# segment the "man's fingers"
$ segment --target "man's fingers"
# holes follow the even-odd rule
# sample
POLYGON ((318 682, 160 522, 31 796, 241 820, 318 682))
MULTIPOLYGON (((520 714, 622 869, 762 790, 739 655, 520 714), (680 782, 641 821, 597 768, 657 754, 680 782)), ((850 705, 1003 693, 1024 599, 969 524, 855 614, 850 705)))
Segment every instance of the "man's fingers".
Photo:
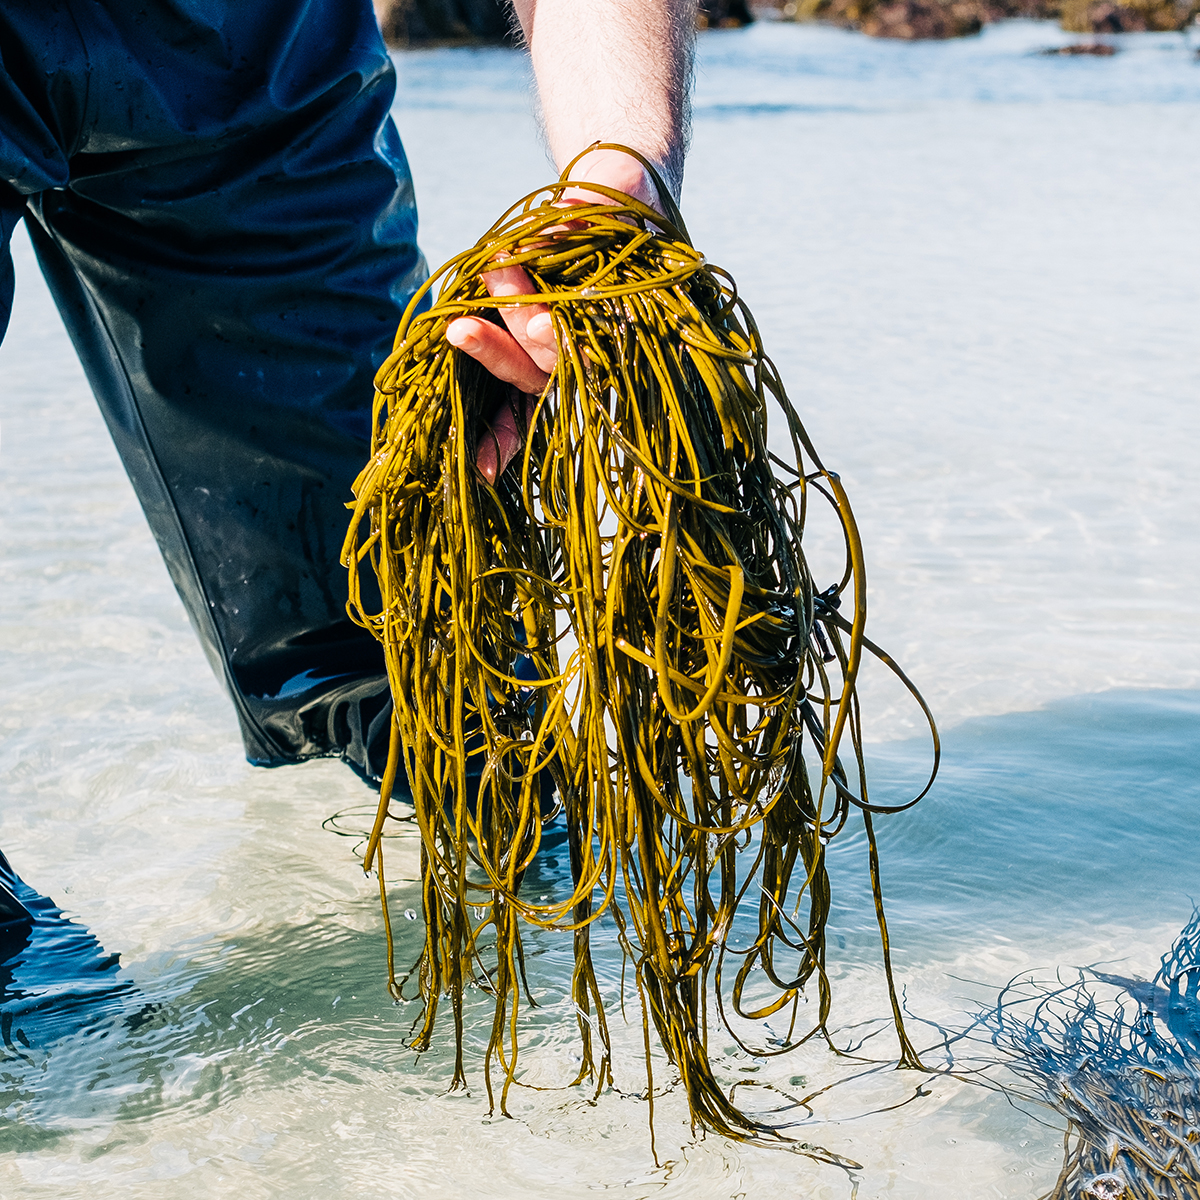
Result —
POLYGON ((530 278, 522 268, 514 266, 500 266, 482 274, 482 278, 491 296, 499 301, 498 310, 507 327, 522 348, 539 368, 548 373, 553 371, 557 361, 557 348, 548 308, 543 304, 503 306, 503 298, 512 296, 533 294, 534 290, 530 278))
MULTIPOLYGON (((445 336, 450 343, 476 359, 492 375, 515 388, 518 393, 538 395, 545 389, 558 358, 550 313, 545 305, 498 307, 507 329, 470 315, 449 322, 445 336)), ((523 418, 518 421, 517 404, 524 411, 527 401, 521 396, 501 405, 493 415, 488 429, 479 436, 476 453, 476 468, 491 485, 520 450, 523 439, 523 418)), ((483 275, 490 294, 502 301, 505 296, 528 295, 533 289, 527 274, 517 267, 500 267, 483 275)))
POLYGON ((449 323, 446 330, 446 339, 453 345, 475 358, 495 377, 518 388, 522 392, 538 394, 544 389, 549 379, 548 372, 540 368, 518 343, 512 333, 480 318, 467 316, 458 318, 449 323))
MULTIPOLYGON (((446 328, 446 341, 475 358, 492 375, 528 396, 544 391, 559 358, 551 313, 544 303, 504 305, 505 298, 536 294, 531 279, 523 268, 504 264, 502 254, 495 267, 481 274, 506 328, 469 315, 451 321, 446 328)), ((524 419, 519 419, 515 404, 526 405, 525 399, 501 405, 477 445, 476 466, 481 475, 492 485, 522 447, 524 419)), ((593 178, 659 208, 658 197, 648 174, 637 161, 620 152, 598 150, 579 162, 576 176, 582 179, 593 178)), ((562 197, 564 209, 608 199, 588 190, 586 184, 566 190, 562 197)), ((573 228, 576 223, 567 218, 562 228, 573 228)), ((585 363, 591 358, 583 349, 585 363)))
POLYGON ((483 431, 478 440, 476 456, 476 468, 490 484, 494 485, 499 476, 521 449, 523 438, 522 431, 517 416, 518 403, 523 411, 527 406, 527 397, 521 395, 501 404, 492 417, 489 428, 483 431))
POLYGON ((548 310, 535 311, 528 319, 526 325, 526 335, 530 340, 543 346, 547 343, 553 348, 554 360, 549 369, 552 370, 557 360, 557 346, 552 319, 548 310))

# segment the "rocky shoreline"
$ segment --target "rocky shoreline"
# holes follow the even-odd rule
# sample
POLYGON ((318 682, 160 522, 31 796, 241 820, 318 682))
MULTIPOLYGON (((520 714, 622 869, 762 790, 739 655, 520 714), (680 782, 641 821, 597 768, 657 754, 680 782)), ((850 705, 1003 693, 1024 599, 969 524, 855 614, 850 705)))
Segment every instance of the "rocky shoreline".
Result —
POLYGON ((969 35, 979 32, 985 24, 1013 18, 1057 20, 1065 31, 1087 34, 1102 34, 1182 30, 1200 14, 1200 0, 781 0, 777 12, 783 20, 820 20, 859 30, 869 36, 906 39, 936 39, 969 35))
MULTIPOLYGON (((700 28, 740 27, 758 18, 792 21, 821 21, 861 31, 869 36, 907 40, 952 38, 978 33, 985 24, 1012 18, 1053 19, 1068 31, 1092 35, 1103 34, 1182 30, 1200 16, 1200 0, 699 0, 697 22, 700 28)), ((374 0, 385 38, 391 46, 501 43, 514 40, 504 0, 374 0)), ((1071 52, 1107 54, 1113 51, 1103 43, 1083 43, 1071 52)))

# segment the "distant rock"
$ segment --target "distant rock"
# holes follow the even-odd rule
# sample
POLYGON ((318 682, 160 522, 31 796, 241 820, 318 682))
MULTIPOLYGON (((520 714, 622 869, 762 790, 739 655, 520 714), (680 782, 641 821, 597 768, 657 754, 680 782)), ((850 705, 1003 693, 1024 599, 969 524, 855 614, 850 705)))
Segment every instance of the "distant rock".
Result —
POLYGON ((873 37, 909 40, 942 39, 977 34, 986 23, 1007 15, 994 0, 799 0, 784 6, 782 13, 785 19, 818 20, 857 29, 873 37))
MULTIPOLYGON (((504 0, 374 0, 376 13, 386 42, 391 46, 401 48, 411 45, 499 43, 514 40, 508 7, 504 0)), ((703 29, 737 28, 749 24, 755 19, 747 0, 698 0, 697 27, 703 29)))
MULTIPOLYGON (((1081 33, 1118 33, 1181 30, 1200 13, 1200 0, 760 0, 756 7, 783 20, 819 20, 860 30, 870 36, 910 40, 958 37, 978 33, 983 25, 1010 18, 1059 19, 1064 29, 1081 33)), ((1111 51, 1103 49, 1064 50, 1060 52, 1107 56, 1111 51)))
MULTIPOLYGON (((736 28, 753 22, 756 11, 775 19, 823 21, 855 29, 873 37, 909 40, 942 39, 977 34, 984 25, 1012 17, 1059 19, 1064 30, 1094 34, 1181 30, 1200 13, 1200 0, 698 0, 697 25, 701 29, 736 28)), ((496 43, 514 40, 506 0, 374 0, 385 39, 391 46, 496 43)), ((1080 48, 1053 48, 1053 53, 1107 55, 1114 52, 1095 43, 1079 43, 1080 48)))
POLYGON ((753 23, 754 17, 746 0, 700 0, 697 11, 697 27, 701 29, 720 28, 737 28, 753 23))
POLYGON ((501 0, 374 0, 376 14, 386 42, 393 47, 403 47, 414 44, 458 44, 499 43, 512 38, 507 7, 501 0))
POLYGON ((934 0, 886 0, 874 5, 860 22, 861 31, 873 37, 911 40, 922 39, 941 39, 971 35, 979 32, 987 19, 985 6, 975 0, 952 0, 948 4, 934 0))
POLYGON ((1109 0, 1062 0, 1060 16, 1062 27, 1069 31, 1087 33, 1123 33, 1153 31, 1175 31, 1183 29, 1200 11, 1200 0, 1123 0, 1119 4, 1109 0))

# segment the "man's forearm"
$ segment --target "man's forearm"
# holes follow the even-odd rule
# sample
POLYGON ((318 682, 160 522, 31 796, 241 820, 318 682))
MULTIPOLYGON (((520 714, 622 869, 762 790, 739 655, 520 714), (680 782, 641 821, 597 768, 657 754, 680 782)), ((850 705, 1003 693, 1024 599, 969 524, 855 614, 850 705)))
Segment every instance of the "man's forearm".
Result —
POLYGON ((560 167, 595 141, 619 142, 637 150, 658 167, 677 198, 681 187, 688 128, 688 105, 695 20, 695 0, 512 0, 532 57, 550 152, 560 167))
MULTIPOLYGON (((618 142, 639 152, 656 167, 677 200, 680 194, 686 145, 696 0, 512 0, 533 59, 548 146, 560 169, 595 142, 618 142)), ((535 395, 545 387, 560 358, 553 323, 546 305, 504 306, 504 296, 529 294, 534 288, 523 269, 498 263, 482 276, 491 294, 496 297, 503 326, 469 314, 449 322, 445 338, 517 391, 535 395)), ((570 176, 583 186, 563 191, 562 204, 593 203, 598 196, 586 183, 620 191, 664 212, 664 206, 649 175, 637 160, 616 150, 585 154, 570 176)), ((520 449, 526 402, 516 401, 502 405, 491 424, 491 437, 480 440, 477 469, 492 484, 520 449)))

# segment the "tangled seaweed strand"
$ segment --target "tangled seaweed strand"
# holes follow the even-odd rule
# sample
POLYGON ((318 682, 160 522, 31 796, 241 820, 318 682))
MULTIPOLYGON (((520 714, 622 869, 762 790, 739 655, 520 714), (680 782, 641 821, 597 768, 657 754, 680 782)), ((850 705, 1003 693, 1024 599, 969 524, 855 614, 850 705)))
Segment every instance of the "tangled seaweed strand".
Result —
POLYGON ((1007 1051, 1010 1068, 1037 1085, 1045 1101, 1067 1118, 1063 1167, 1054 1189, 1042 1200, 1195 1200, 1200 1196, 1200 913, 1197 909, 1150 982, 1088 970, 1074 982, 1042 992, 1011 984, 987 1020, 995 1043, 1007 1051), (1116 1000, 1107 1004, 1096 998, 1096 982, 1118 989, 1116 1000))
MULTIPOLYGON (((413 1044, 428 1047, 443 996, 456 1024, 455 1086, 463 1083, 464 987, 482 980, 496 1001, 484 1076, 493 1108, 493 1064, 502 1072, 501 1111, 518 1072, 520 1006, 530 1000, 521 942, 522 922, 574 935, 571 989, 583 1051, 577 1083, 611 1084, 610 1037, 589 944, 596 922, 607 916, 633 971, 651 1073, 651 1025, 685 1087, 694 1123, 735 1138, 772 1132, 732 1103, 715 1078, 706 1053, 711 995, 728 1014, 758 1022, 782 1010, 791 1022, 784 1049, 825 1031, 830 1002, 824 930, 831 900, 825 849, 856 809, 866 824, 875 901, 902 1065, 919 1065, 904 1029, 892 979, 872 817, 916 802, 882 808, 867 801, 855 681, 864 647, 896 666, 864 637, 865 580, 860 539, 840 479, 821 465, 731 279, 694 250, 673 204, 667 216, 602 185, 582 185, 612 202, 573 207, 564 226, 564 179, 516 204, 480 240, 441 269, 438 302, 422 313, 423 291, 409 306, 377 382, 372 457, 360 476, 343 559, 351 569, 349 612, 383 642, 394 703, 391 752, 364 867, 377 866, 386 919, 381 834, 396 773, 406 769, 420 832, 426 945, 415 971, 424 1011, 413 1044), (548 304, 560 352, 548 387, 532 401, 523 455, 491 486, 475 471, 476 445, 506 390, 443 337, 448 321, 464 314, 495 315, 481 276, 499 257, 528 271, 534 291, 504 304, 548 304), (520 889, 543 836, 542 779, 552 777, 566 824, 574 889, 569 897, 534 903, 520 889), (829 502, 845 530, 846 570, 833 586, 817 592, 799 547, 809 503, 829 502), (768 453, 765 419, 772 398, 788 424, 793 462, 768 453), (725 943, 741 902, 757 906, 757 930, 748 948, 725 943), (797 1028, 807 986, 819 994, 815 1025, 797 1028), (846 733, 854 747, 855 786, 837 753, 846 733), (373 575, 383 600, 377 610, 366 601, 373 575), (817 782, 811 782, 802 748, 811 744, 817 782)), ((390 989, 401 997, 388 927, 390 989)))

